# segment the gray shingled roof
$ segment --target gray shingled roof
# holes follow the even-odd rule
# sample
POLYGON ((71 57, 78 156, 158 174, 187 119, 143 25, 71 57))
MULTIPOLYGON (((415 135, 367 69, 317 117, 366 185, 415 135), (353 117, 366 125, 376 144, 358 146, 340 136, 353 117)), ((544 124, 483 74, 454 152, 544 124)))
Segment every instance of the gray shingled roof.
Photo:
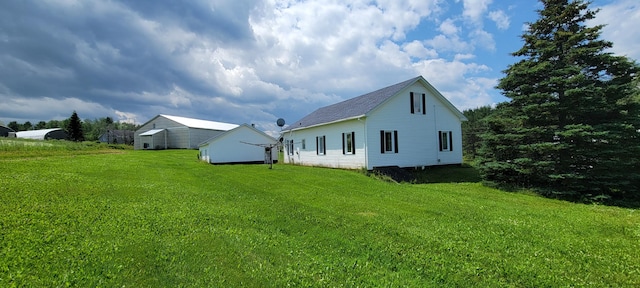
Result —
POLYGON ((414 78, 353 98, 331 105, 320 108, 303 118, 293 123, 282 131, 286 131, 328 123, 363 115, 366 114, 405 88, 411 85, 423 77, 419 76, 414 78))

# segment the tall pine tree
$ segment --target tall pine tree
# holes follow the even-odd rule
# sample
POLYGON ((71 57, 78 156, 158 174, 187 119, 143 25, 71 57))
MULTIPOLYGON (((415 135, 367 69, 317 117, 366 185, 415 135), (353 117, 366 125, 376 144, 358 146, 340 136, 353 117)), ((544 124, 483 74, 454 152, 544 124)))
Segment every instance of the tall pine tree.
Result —
POLYGON ((584 22, 594 18, 596 12, 588 9, 588 3, 580 0, 542 0, 544 8, 538 11, 539 19, 531 24, 522 37, 524 46, 512 55, 521 59, 504 70, 506 75, 497 86, 510 101, 499 106, 495 113, 488 119, 488 131, 484 136, 484 145, 481 151, 481 173, 486 181, 500 185, 533 188, 546 193, 572 194, 581 197, 593 198, 603 196, 621 197, 638 195, 640 182, 640 107, 638 99, 637 73, 640 69, 636 63, 622 56, 615 56, 606 50, 612 46, 611 42, 599 39, 603 26, 587 27, 584 22))
POLYGON ((66 128, 68 135, 69 140, 74 141, 84 141, 84 136, 82 126, 82 122, 75 111, 74 110, 71 116, 68 120, 68 123, 66 128))

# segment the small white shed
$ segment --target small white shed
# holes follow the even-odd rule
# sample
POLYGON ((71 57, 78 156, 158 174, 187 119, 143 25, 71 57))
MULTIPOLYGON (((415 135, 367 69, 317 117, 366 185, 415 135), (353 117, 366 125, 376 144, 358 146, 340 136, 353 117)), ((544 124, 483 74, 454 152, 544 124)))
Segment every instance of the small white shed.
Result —
POLYGON ((207 140, 199 145, 199 158, 203 161, 216 164, 264 163, 267 163, 269 155, 276 163, 277 155, 277 150, 275 146, 278 143, 276 139, 257 129, 251 125, 243 124, 242 125, 207 140))

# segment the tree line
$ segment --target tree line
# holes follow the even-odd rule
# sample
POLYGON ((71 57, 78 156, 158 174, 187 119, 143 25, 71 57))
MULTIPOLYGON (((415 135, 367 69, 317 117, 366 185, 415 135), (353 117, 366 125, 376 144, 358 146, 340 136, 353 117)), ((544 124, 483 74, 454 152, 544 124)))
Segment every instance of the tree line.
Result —
MULTIPOLYGON (((22 131, 46 129, 57 128, 62 128, 68 133, 68 140, 77 141, 98 141, 100 136, 110 131, 119 130, 134 131, 138 129, 139 125, 128 123, 114 121, 110 116, 94 119, 89 119, 81 120, 75 110, 69 118, 62 120, 58 120, 40 121, 33 125, 29 120, 23 123, 19 123, 16 121, 9 122, 7 126, 15 131, 22 131)), ((133 144, 133 139, 130 137, 125 140, 125 144, 133 144)))
POLYGON ((496 87, 510 100, 492 107, 483 107, 463 111, 469 121, 463 124, 463 146, 465 155, 474 160, 486 184, 507 189, 527 188, 548 196, 584 201, 612 202, 633 200, 637 204, 640 199, 640 112, 639 65, 625 56, 617 56, 609 52, 612 42, 600 39, 602 25, 589 27, 584 23, 594 18, 597 11, 588 9, 589 1, 542 0, 543 8, 537 11, 540 19, 528 24, 528 29, 522 34, 523 47, 511 54, 519 60, 508 66, 496 87))

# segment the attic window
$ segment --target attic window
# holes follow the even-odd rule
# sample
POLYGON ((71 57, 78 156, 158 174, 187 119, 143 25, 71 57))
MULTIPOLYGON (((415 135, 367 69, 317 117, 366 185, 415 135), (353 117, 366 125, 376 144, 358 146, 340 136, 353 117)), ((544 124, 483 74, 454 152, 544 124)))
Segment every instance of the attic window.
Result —
POLYGON ((418 93, 410 92, 410 96, 411 112, 413 114, 426 114, 426 96, 424 93, 420 94, 418 93))

